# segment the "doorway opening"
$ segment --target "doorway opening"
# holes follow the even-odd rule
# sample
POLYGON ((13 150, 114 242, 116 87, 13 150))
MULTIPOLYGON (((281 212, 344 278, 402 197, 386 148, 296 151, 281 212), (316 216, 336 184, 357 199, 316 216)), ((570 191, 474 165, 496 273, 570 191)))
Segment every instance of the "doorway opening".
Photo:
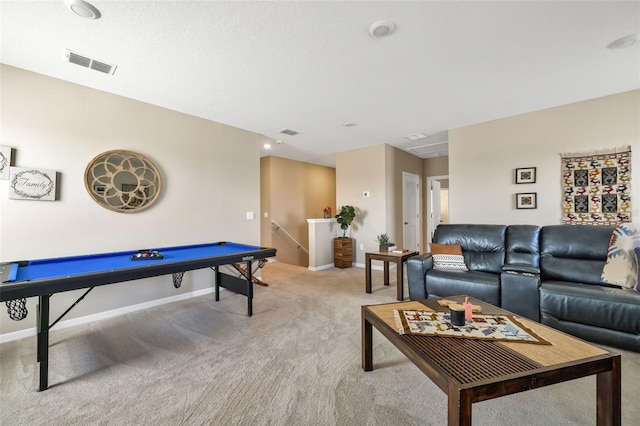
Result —
POLYGON ((419 213, 420 211, 420 189, 419 185, 420 181, 420 176, 407 172, 402 172, 403 184, 403 244, 402 248, 414 251, 420 251, 420 236, 421 230, 419 213))
POLYGON ((449 175, 442 175, 427 177, 427 182, 426 186, 427 190, 427 243, 431 244, 435 228, 442 223, 449 223, 449 175))

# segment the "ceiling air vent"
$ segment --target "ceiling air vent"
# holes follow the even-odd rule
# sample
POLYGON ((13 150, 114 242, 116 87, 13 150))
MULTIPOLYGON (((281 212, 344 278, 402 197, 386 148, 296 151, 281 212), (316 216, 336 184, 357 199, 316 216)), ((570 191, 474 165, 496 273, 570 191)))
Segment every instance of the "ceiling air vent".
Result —
POLYGON ((85 57, 74 53, 69 51, 68 52, 67 56, 70 63, 72 63, 83 66, 84 67, 89 67, 90 63, 91 63, 91 59, 85 57))
POLYGON ((292 136, 298 134, 298 132, 294 130, 286 128, 283 129, 278 132, 280 133, 290 135, 292 136))
POLYGON ((75 64, 101 72, 106 74, 113 75, 117 67, 117 66, 93 59, 84 55, 81 55, 70 50, 66 49, 66 57, 69 63, 75 64))
POLYGON ((440 142, 423 145, 410 147, 406 150, 418 156, 423 156, 433 154, 437 154, 441 155, 448 152, 448 141, 443 141, 445 142, 440 142))
POLYGON ((421 158, 427 158, 435 156, 443 156, 448 155, 448 130, 443 131, 432 134, 427 134, 423 132, 412 134, 404 137, 412 142, 410 142, 398 146, 421 158))

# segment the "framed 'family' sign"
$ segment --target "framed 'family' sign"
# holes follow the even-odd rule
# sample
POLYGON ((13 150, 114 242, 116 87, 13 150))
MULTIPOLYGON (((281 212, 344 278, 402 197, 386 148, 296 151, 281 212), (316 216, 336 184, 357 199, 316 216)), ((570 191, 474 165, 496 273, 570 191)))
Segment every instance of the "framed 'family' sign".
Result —
POLYGON ((23 200, 47 200, 51 201, 56 199, 56 172, 51 170, 36 169, 32 168, 10 167, 10 177, 9 198, 23 200))
POLYGON ((9 172, 11 161, 11 148, 6 146, 0 146, 0 179, 5 180, 9 180, 9 172))

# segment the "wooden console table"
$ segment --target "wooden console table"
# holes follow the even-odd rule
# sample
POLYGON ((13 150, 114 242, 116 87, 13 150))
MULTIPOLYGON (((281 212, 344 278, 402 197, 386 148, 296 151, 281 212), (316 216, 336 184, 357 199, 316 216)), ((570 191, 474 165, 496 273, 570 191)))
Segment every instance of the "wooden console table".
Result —
POLYGON ((372 293, 371 276, 371 266, 372 260, 376 260, 383 261, 384 265, 384 285, 389 285, 389 262, 397 264, 397 300, 402 301, 404 298, 403 290, 404 286, 404 264, 408 258, 420 254, 416 251, 409 251, 411 250, 400 253, 388 252, 368 252, 365 254, 366 266, 365 268, 366 272, 365 282, 366 286, 366 293, 372 293))

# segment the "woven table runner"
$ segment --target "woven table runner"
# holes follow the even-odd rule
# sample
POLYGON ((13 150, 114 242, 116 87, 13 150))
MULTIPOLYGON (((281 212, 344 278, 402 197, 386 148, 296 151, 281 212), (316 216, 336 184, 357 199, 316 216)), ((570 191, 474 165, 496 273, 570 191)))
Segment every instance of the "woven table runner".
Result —
POLYGON ((451 323, 449 313, 433 312, 421 310, 393 310, 398 333, 415 335, 447 337, 514 342, 551 345, 550 343, 522 324, 512 315, 473 315, 473 321, 467 321, 464 326, 456 326, 451 323))

